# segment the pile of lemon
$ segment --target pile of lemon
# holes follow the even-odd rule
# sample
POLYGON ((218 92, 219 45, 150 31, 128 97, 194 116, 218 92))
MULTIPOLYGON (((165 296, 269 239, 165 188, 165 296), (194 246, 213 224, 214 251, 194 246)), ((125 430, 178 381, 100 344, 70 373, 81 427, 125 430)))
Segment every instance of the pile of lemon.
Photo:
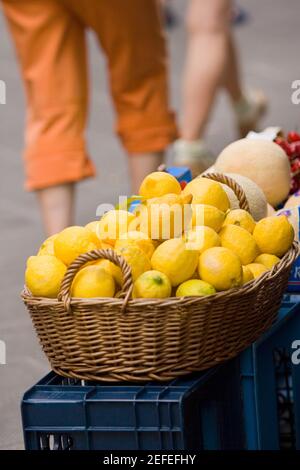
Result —
MULTIPOLYGON (((108 211, 99 221, 94 221, 83 227, 77 226, 69 227, 46 240, 40 248, 38 254, 28 259, 25 280, 27 287, 34 296, 56 298, 68 266, 81 254, 101 248, 110 248, 123 257, 131 267, 134 284, 132 298, 166 298, 172 296, 203 296, 241 286, 258 277, 273 267, 290 248, 294 239, 294 229, 285 216, 271 216, 255 222, 250 213, 241 209, 231 210, 228 197, 221 184, 203 177, 198 177, 187 184, 184 190, 173 176, 164 172, 153 172, 142 181, 139 193, 141 202, 133 213, 121 209, 108 211)), ((72 283, 71 296, 79 298, 112 297, 122 288, 123 281, 121 269, 110 261, 102 259, 87 264, 78 271, 72 283)))

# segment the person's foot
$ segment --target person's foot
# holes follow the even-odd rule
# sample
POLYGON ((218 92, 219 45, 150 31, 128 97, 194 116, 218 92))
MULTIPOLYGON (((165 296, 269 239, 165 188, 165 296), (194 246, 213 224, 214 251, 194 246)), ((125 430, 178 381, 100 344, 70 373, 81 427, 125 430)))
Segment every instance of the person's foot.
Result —
POLYGON ((262 91, 258 90, 251 90, 241 98, 238 102, 234 104, 234 110, 236 118, 237 128, 240 139, 246 136, 250 131, 255 131, 259 130, 260 121, 266 113, 268 106, 268 101, 266 97, 262 91))
POLYGON ((178 139, 174 144, 174 151, 173 164, 176 166, 185 166, 190 168, 193 177, 197 176, 202 173, 211 166, 212 166, 215 160, 215 157, 210 150, 206 147, 204 143, 201 139, 193 141, 189 141, 181 139, 178 139))

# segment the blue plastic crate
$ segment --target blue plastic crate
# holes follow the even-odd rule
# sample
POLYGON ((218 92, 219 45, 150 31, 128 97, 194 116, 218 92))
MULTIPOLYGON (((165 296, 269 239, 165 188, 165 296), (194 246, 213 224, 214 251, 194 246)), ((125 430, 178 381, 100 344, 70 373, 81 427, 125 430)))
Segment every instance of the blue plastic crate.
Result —
POLYGON ((244 409, 244 416, 246 435, 246 445, 248 449, 274 450, 281 449, 300 449, 300 365, 293 364, 291 358, 294 351, 292 345, 295 340, 300 340, 300 296, 286 295, 278 316, 278 320, 268 332, 250 348, 243 353, 240 358, 244 379, 243 393, 244 409), (245 378, 248 377, 248 384, 245 378))
POLYGON ((300 296, 292 295, 286 295, 279 311, 276 323, 252 346, 247 349, 230 364, 229 375, 222 375, 221 371, 228 371, 229 364, 225 364, 212 379, 210 385, 205 387, 212 398, 217 394, 216 390, 221 390, 222 414, 218 416, 216 404, 216 400, 202 401, 203 428, 206 431, 203 448, 211 450, 224 450, 224 444, 220 439, 221 433, 220 428, 227 426, 227 432, 235 435, 238 428, 241 435, 241 449, 252 450, 300 449, 300 366, 292 363, 291 358, 294 351, 291 346, 295 340, 300 340, 300 296))
POLYGON ((29 450, 41 449, 112 450, 181 450, 209 448, 217 444, 229 449, 238 448, 242 445, 238 414, 234 412, 231 402, 232 379, 234 375, 231 369, 235 364, 231 363, 225 368, 214 368, 204 373, 191 376, 184 379, 177 379, 164 384, 149 383, 142 385, 130 384, 111 385, 88 383, 82 385, 81 381, 66 379, 51 373, 25 393, 22 403, 22 415, 25 447, 29 450), (219 390, 215 388, 214 376, 223 377, 226 386, 219 390), (227 427, 226 420, 229 415, 232 426, 227 427), (216 396, 211 396, 212 390, 217 390, 216 396), (229 403, 231 408, 229 414, 227 408, 229 403))
POLYGON ((293 366, 290 359, 292 342, 300 336, 300 304, 296 296, 286 298, 280 310, 278 321, 258 342, 234 360, 200 374, 162 384, 148 383, 143 385, 129 384, 110 385, 66 379, 51 373, 25 393, 22 403, 22 413, 25 449, 46 449, 127 450, 258 449, 300 448, 300 404, 297 399, 300 383, 300 366, 293 366))

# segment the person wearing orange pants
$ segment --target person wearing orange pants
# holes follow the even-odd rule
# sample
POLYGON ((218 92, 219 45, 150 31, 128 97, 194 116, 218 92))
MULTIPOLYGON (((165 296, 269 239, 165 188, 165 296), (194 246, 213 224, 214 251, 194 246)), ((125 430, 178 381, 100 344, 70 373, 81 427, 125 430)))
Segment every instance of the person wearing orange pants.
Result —
POLYGON ((86 31, 90 27, 95 33, 107 60, 111 92, 117 115, 116 129, 129 156, 129 165, 132 181, 132 188, 135 193, 141 180, 147 173, 155 170, 162 160, 164 150, 176 137, 176 127, 173 112, 169 109, 165 42, 161 25, 159 8, 155 0, 2 0, 3 8, 15 44, 25 86, 27 101, 27 117, 24 154, 26 174, 26 188, 37 192, 47 233, 52 235, 72 223, 74 183, 96 173, 86 150, 85 132, 88 110, 88 93, 86 31))

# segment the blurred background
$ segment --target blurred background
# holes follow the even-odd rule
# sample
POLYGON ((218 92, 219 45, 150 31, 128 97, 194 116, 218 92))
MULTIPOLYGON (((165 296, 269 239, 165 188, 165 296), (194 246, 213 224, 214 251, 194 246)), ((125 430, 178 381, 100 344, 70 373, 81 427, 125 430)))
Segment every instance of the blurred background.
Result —
MULTIPOLYGON (((0 228, 0 287, 1 291, 0 340, 5 341, 7 349, 7 365, 0 365, 0 449, 23 449, 19 405, 22 393, 48 371, 49 367, 39 347, 28 315, 20 299, 26 258, 36 252, 44 237, 34 195, 23 192, 23 177, 22 156, 24 115, 25 105, 23 91, 13 50, 3 17, 0 14, 0 79, 5 81, 7 88, 6 105, 0 105, 0 228)), ((234 27, 240 54, 243 77, 248 86, 262 88, 269 100, 270 108, 262 127, 277 125, 286 130, 300 129, 300 105, 291 104, 292 82, 300 78, 299 52, 300 48, 300 31, 299 27, 300 7, 299 0, 240 0, 239 5, 247 12, 247 21, 234 27)), ((126 159, 113 131, 113 113, 107 88, 103 57, 99 53, 95 40, 90 34, 90 62, 92 86, 90 119, 88 133, 89 149, 98 170, 98 179, 85 181, 79 185, 77 200, 77 224, 84 224, 94 219, 97 205, 102 202, 115 202, 119 194, 129 194, 126 159)), ((172 0, 172 5, 177 19, 176 25, 167 32, 169 41, 171 93, 173 106, 180 113, 181 76, 185 51, 185 35, 183 19, 187 1, 183 0, 172 0)), ((217 155, 228 142, 236 139, 231 109, 225 96, 219 96, 207 131, 207 144, 217 155)))

